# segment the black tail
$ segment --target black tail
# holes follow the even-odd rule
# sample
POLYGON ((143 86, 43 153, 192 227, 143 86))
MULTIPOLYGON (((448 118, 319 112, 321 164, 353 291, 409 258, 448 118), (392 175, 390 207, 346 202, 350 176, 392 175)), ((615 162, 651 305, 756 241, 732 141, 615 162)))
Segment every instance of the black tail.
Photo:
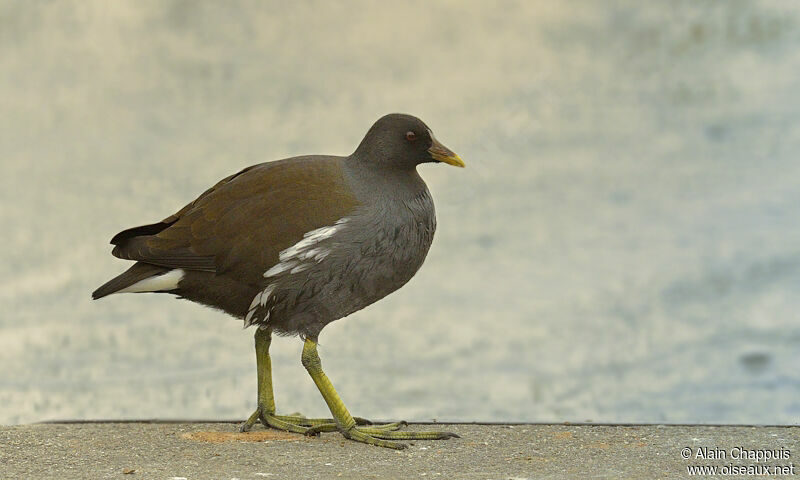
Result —
POLYGON ((170 269, 145 263, 137 262, 126 271, 107 282, 92 293, 92 298, 96 300, 116 292, 134 284, 139 281, 157 275, 162 274, 170 270, 170 269))

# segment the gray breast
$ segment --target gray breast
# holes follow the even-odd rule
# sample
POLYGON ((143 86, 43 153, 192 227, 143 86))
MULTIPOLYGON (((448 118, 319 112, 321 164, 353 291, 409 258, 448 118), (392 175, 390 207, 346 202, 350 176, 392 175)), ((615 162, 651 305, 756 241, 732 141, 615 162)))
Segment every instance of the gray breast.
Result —
POLYGON ((266 287, 254 298, 244 324, 266 324, 279 333, 300 335, 315 338, 326 324, 355 312, 388 295, 408 282, 422 265, 432 242, 436 225, 434 206, 427 188, 423 187, 416 195, 401 200, 377 199, 377 203, 365 205, 333 224, 307 233, 301 241, 281 252, 279 262, 264 273, 266 287))

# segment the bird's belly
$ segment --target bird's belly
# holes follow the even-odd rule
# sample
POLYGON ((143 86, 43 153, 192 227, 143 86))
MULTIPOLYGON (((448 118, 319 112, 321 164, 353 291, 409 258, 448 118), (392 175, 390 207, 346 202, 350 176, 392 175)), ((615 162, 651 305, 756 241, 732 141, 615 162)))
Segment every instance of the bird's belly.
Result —
POLYGON ((431 221, 422 224, 407 222, 369 231, 369 235, 338 242, 325 259, 307 270, 284 278, 280 285, 276 285, 274 293, 281 300, 274 307, 268 323, 279 332, 296 333, 314 338, 326 324, 358 311, 379 300, 403 286, 412 278, 422 265, 432 242, 435 224, 431 221))
POLYGON ((430 246, 430 242, 421 243, 417 241, 409 244, 394 244, 388 249, 384 243, 382 250, 377 248, 362 248, 361 254, 353 263, 353 286, 351 295, 361 300, 362 308, 384 297, 405 285, 416 273, 422 265, 430 246))

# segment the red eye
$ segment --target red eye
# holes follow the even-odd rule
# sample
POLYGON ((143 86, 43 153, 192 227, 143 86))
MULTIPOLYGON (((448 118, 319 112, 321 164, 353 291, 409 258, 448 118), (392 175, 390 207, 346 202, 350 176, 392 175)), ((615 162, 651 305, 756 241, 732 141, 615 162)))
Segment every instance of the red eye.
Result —
POLYGON ((415 133, 412 131, 408 131, 405 136, 406 138, 409 142, 413 142, 417 137, 416 133, 415 133))

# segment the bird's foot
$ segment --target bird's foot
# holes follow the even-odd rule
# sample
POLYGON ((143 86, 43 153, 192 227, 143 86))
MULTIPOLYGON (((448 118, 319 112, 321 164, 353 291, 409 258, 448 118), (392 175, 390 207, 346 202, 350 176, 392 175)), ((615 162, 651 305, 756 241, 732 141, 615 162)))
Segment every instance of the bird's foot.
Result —
MULTIPOLYGON (((276 415, 274 412, 270 413, 260 405, 256 410, 240 427, 240 432, 247 432, 258 422, 262 423, 265 428, 273 428, 285 431, 309 435, 316 435, 322 432, 336 431, 337 427, 334 419, 330 418, 307 418, 303 415, 299 413, 293 413, 289 415, 276 415)), ((361 426, 372 425, 372 421, 358 417, 354 417, 356 424, 361 426)))
MULTIPOLYGON (((392 431, 398 430, 404 426, 408 425, 406 421, 395 422, 384 424, 374 424, 371 422, 359 417, 353 417, 356 422, 356 427, 367 433, 372 432, 382 433, 392 431)), ((334 419, 324 419, 323 421, 329 423, 321 423, 311 426, 308 431, 305 432, 306 435, 316 435, 323 432, 334 432, 340 430, 334 419)))
POLYGON ((437 431, 396 431, 403 425, 407 425, 406 422, 397 423, 375 426, 354 426, 349 429, 342 429, 341 432, 346 438, 360 442, 378 446, 400 450, 409 446, 396 440, 403 440, 407 441, 416 440, 442 440, 452 438, 461 438, 456 434, 451 432, 437 431))

